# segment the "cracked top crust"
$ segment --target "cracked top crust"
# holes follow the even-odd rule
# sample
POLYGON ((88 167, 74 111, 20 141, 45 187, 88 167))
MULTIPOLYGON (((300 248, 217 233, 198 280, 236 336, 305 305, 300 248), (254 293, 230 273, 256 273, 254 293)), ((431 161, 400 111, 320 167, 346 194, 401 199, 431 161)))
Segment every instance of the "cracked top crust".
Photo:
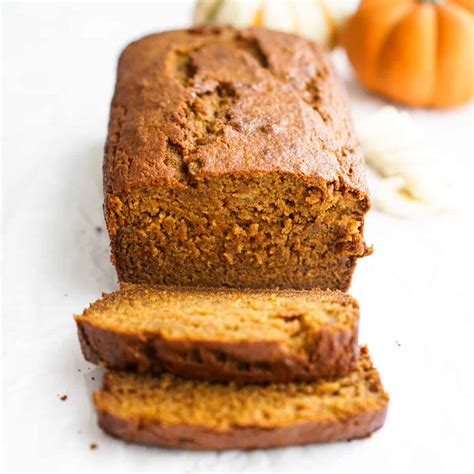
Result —
POLYGON ((140 185, 150 185, 165 180, 184 186, 207 176, 227 174, 284 173, 296 174, 309 179, 336 182, 355 191, 366 192, 362 155, 353 131, 346 94, 327 57, 317 45, 295 36, 256 28, 238 31, 227 27, 206 27, 151 35, 130 44, 120 56, 117 83, 112 104, 104 166, 104 185, 106 193, 119 193, 140 185))

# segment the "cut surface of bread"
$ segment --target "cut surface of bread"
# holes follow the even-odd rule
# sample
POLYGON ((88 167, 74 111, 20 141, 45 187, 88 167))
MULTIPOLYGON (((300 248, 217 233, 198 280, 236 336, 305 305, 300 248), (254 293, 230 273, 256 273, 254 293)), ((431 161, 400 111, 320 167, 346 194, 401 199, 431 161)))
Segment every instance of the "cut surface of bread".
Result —
POLYGON ((353 439, 366 437, 383 425, 388 403, 388 396, 384 391, 377 371, 372 365, 367 349, 363 347, 356 369, 349 375, 338 379, 308 383, 282 383, 262 385, 241 385, 234 383, 214 383, 185 380, 166 373, 158 377, 121 372, 109 371, 105 373, 102 390, 95 392, 94 399, 101 428, 111 435, 137 443, 194 449, 242 449, 265 448, 353 439))
POLYGON ((120 291, 105 295, 76 318, 82 349, 87 360, 114 369, 158 373, 165 371, 187 378, 222 381, 255 382, 310 380, 345 375, 354 368, 359 352, 357 340, 359 311, 357 302, 351 296, 339 292, 316 290, 256 290, 177 288, 136 285, 124 285, 120 291))

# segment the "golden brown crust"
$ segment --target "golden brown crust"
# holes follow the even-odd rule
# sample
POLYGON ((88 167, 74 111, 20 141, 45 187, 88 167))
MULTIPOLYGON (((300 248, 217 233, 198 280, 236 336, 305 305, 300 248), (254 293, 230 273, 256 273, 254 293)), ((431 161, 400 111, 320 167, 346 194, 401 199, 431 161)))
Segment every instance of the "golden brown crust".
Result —
POLYGON ((227 174, 276 172, 297 175, 309 180, 336 182, 363 195, 367 194, 362 155, 353 131, 346 93, 326 55, 314 43, 292 35, 256 28, 240 31, 225 27, 202 27, 196 29, 173 31, 151 35, 130 44, 121 55, 118 68, 117 83, 111 109, 109 132, 104 165, 104 183, 106 193, 117 194, 138 186, 227 174), (186 167, 176 167, 176 149, 184 158, 186 167))
POLYGON ((113 436, 128 441, 142 444, 196 450, 224 450, 239 449, 243 450, 277 448, 286 446, 333 442, 365 438, 383 426, 387 411, 387 404, 379 409, 348 417, 341 421, 315 421, 269 429, 261 429, 257 427, 234 427, 226 433, 215 432, 199 426, 185 425, 164 426, 159 423, 145 422, 139 419, 125 419, 111 414, 104 410, 98 410, 98 423, 103 430, 113 436))
MULTIPOLYGON (((356 301, 348 295, 339 292, 258 290, 244 291, 225 289, 206 289, 166 288, 135 285, 125 285, 122 290, 106 295, 76 318, 80 342, 84 356, 90 362, 114 369, 158 373, 165 371, 184 377, 204 380, 250 382, 283 382, 295 380, 308 381, 331 377, 346 375, 354 368, 359 352, 358 343, 358 306, 356 301), (299 317, 303 323, 297 324, 295 337, 277 340, 269 336, 270 324, 265 327, 265 319, 268 308, 262 309, 263 332, 256 338, 244 333, 240 339, 232 335, 233 330, 212 336, 212 330, 209 326, 205 337, 196 334, 174 337, 160 329, 160 312, 170 311, 169 305, 160 302, 170 293, 177 299, 182 299, 187 294, 195 301, 197 317, 207 310, 207 318, 213 319, 215 309, 209 303, 209 296, 220 301, 222 305, 230 305, 233 299, 252 299, 254 305, 262 302, 263 297, 285 299, 287 309, 281 304, 273 303, 270 310, 278 315, 278 322, 288 317, 291 323, 299 317), (345 323, 341 314, 331 322, 310 325, 307 314, 309 310, 316 311, 319 304, 334 307, 340 313, 347 314, 345 323), (119 309, 125 318, 130 318, 129 305, 140 304, 145 318, 147 312, 154 314, 146 329, 141 323, 141 319, 134 320, 138 324, 122 323, 115 315, 119 309), (290 346, 294 338, 305 341, 302 348, 296 350, 290 346), (106 318, 94 317, 100 312, 108 314, 106 318), (304 298, 313 300, 315 304, 308 303, 304 298)), ((228 318, 232 324, 239 324, 239 317, 249 317, 244 303, 239 303, 237 314, 219 315, 228 318)), ((190 324, 196 321, 179 321, 181 315, 175 314, 176 325, 190 324)))
POLYGON ((179 379, 168 378, 164 384, 134 375, 107 372, 104 377, 103 389, 93 394, 101 429, 114 436, 137 443, 192 449, 255 449, 365 438, 384 424, 388 405, 388 396, 384 391, 377 371, 373 368, 366 348, 362 348, 361 359, 355 372, 347 378, 319 382, 315 385, 304 384, 300 386, 293 384, 261 387, 229 386, 227 396, 225 386, 215 387, 206 383, 193 382, 194 392, 190 392, 188 387, 181 388, 179 379), (157 403, 164 403, 173 412, 154 410, 157 403), (161 392, 157 399, 150 398, 150 388, 161 392), (213 409, 219 410, 219 422, 213 418, 213 409), (143 402, 138 401, 146 391, 143 402), (247 405, 247 396, 252 402, 247 405), (246 390, 241 395, 238 390, 246 390))

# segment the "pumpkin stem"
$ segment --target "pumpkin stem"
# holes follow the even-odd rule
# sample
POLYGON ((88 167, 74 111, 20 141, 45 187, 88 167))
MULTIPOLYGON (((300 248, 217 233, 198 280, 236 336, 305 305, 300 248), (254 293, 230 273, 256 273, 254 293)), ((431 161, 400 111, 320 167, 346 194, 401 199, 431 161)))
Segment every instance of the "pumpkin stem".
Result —
POLYGON ((434 5, 442 3, 445 0, 417 0, 419 4, 420 3, 427 3, 434 4, 434 5))

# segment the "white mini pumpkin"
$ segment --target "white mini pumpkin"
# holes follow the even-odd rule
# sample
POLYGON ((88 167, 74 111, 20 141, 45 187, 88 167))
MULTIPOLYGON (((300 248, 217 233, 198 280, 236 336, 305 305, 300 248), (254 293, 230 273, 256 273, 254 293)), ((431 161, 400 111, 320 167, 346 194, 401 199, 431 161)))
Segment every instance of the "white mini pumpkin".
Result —
POLYGON ((358 0, 198 0, 194 9, 194 25, 209 24, 226 24, 241 28, 252 26, 260 26, 272 29, 301 35, 327 47, 332 47, 335 43, 338 29, 343 22, 357 7, 358 0))
POLYGON ((444 169, 437 166, 432 155, 433 151, 417 126, 416 122, 412 116, 391 106, 386 106, 364 118, 355 119, 356 132, 368 166, 368 179, 374 207, 383 212, 400 217, 414 217, 451 210, 453 206, 449 198, 452 194, 449 188, 449 178, 442 174, 444 169))

